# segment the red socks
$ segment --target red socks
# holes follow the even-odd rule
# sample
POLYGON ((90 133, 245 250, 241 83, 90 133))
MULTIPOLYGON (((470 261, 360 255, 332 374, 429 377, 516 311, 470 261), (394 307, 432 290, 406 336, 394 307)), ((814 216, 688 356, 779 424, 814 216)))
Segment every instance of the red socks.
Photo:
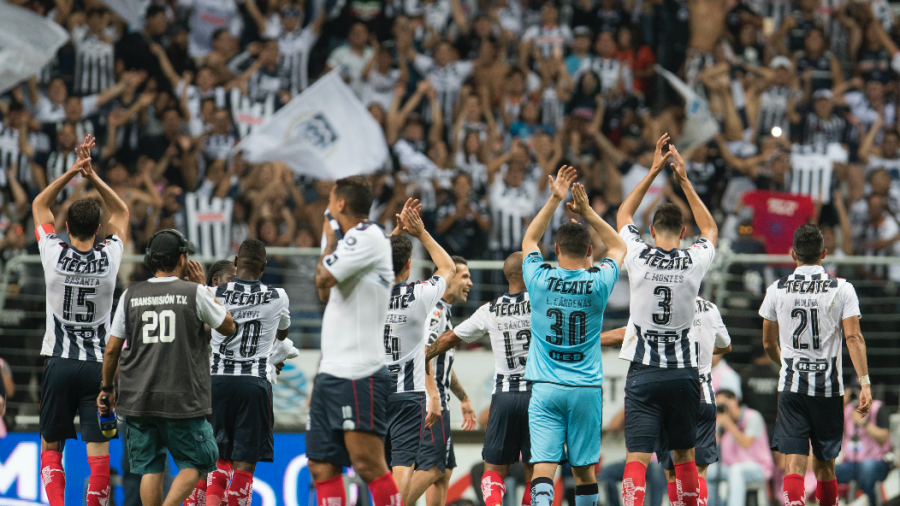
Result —
POLYGON ((206 506, 206 495, 207 483, 205 479, 199 479, 193 491, 183 504, 183 506, 206 506))
POLYGON ((674 465, 676 478, 676 486, 680 501, 686 506, 699 506, 700 488, 699 481, 699 477, 695 461, 690 461, 683 463, 674 465))
MULTIPOLYGON (((505 482, 500 474, 495 471, 487 471, 483 473, 481 483, 482 491, 484 498, 484 502, 486 506, 497 506, 502 504, 504 495, 506 490, 505 482)), ((530 487, 530 482, 526 484, 526 495, 530 487)), ((530 496, 528 502, 530 505, 530 496)), ((523 502, 524 505, 524 497, 523 502)))
POLYGON ((234 472, 232 480, 226 491, 225 497, 227 502, 227 506, 250 506, 252 498, 252 493, 253 477, 252 473, 238 470, 234 472))
MULTIPOLYGON (((531 506, 531 481, 527 481, 525 485, 525 489, 522 501, 522 506, 531 506)), ((504 486, 505 488, 505 483, 504 486)))
POLYGON ((643 506, 646 489, 646 467, 639 461, 626 463, 623 476, 623 500, 624 506, 643 506))
POLYGON ((315 482, 315 486, 317 499, 317 506, 345 506, 347 502, 342 476, 340 475, 328 480, 315 482))
POLYGON ((90 475, 86 498, 87 506, 107 506, 110 489, 109 455, 102 456, 88 456, 87 458, 90 469, 90 475))
POLYGON ((679 502, 676 483, 674 482, 667 482, 668 493, 668 497, 671 505, 674 506, 678 506, 679 502))
POLYGON ((206 506, 220 506, 225 496, 225 491, 228 486, 231 477, 232 469, 232 465, 230 461, 223 460, 219 460, 215 471, 208 473, 206 492, 206 506))
POLYGON ((700 490, 700 494, 698 503, 702 506, 706 506, 708 503, 708 491, 706 479, 701 477, 699 480, 700 490))
POLYGON ((403 506, 400 494, 392 475, 390 472, 368 483, 372 496, 374 506, 403 506))
MULTIPOLYGON (((51 506, 65 506, 65 474, 62 464, 62 453, 59 451, 48 450, 41 453, 41 477, 44 484, 49 502, 51 506)), ((108 482, 108 464, 107 466, 107 484, 108 482)))
MULTIPOLYGON (((784 502, 785 506, 805 506, 805 492, 804 477, 797 474, 785 475, 783 489, 784 502)), ((836 482, 828 482, 831 483, 835 483, 834 497, 837 497, 836 482)), ((817 489, 817 499, 819 494, 817 489)))
POLYGON ((817 482, 816 497, 819 506, 838 506, 838 484, 836 479, 834 480, 824 482, 820 481, 817 482))

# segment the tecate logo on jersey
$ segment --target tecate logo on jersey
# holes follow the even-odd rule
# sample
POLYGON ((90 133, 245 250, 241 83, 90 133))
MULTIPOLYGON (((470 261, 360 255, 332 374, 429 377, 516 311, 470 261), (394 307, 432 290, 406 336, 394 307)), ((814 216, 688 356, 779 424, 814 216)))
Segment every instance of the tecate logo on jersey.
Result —
POLYGON ((57 269, 62 272, 74 274, 106 274, 109 264, 108 258, 104 256, 98 259, 84 260, 79 258, 75 258, 64 256, 57 262, 57 269))

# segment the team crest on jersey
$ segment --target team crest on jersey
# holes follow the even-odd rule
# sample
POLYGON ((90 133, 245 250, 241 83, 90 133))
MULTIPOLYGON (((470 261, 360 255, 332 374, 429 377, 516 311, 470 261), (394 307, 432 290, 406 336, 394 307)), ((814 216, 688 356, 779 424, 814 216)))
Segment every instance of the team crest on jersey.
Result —
POLYGON ((302 117, 295 120, 286 133, 286 141, 303 141, 313 146, 320 151, 324 151, 331 148, 335 145, 339 138, 335 128, 333 126, 322 112, 316 112, 310 116, 302 117))

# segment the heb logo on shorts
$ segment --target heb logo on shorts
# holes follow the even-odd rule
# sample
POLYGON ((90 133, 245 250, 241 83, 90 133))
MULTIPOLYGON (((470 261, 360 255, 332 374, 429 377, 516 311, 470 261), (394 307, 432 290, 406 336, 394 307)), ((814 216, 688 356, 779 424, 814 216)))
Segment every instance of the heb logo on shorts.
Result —
POLYGON ((344 419, 342 426, 343 431, 351 431, 355 430, 356 426, 352 419, 353 415, 353 411, 351 406, 347 405, 342 407, 342 416, 344 419))

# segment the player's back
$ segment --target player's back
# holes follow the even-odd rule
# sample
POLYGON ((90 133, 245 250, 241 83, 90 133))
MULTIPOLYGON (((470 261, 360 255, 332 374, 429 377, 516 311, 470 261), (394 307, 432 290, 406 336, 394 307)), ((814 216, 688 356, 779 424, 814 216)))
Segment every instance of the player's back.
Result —
POLYGON ((402 392, 425 391, 425 359, 424 348, 428 335, 426 325, 431 313, 443 295, 446 288, 446 281, 441 277, 436 275, 424 282, 405 282, 396 284, 393 288, 390 296, 386 318, 383 322, 383 336, 385 361, 391 374, 393 382, 393 392, 402 392))
POLYGON ((523 261, 523 275, 530 298, 532 313, 531 323, 532 337, 525 374, 527 380, 574 386, 602 386, 602 363, 600 353, 600 335, 606 302, 618 277, 619 270, 617 265, 612 259, 605 259, 597 266, 586 269, 569 270, 544 263, 541 254, 536 251, 528 254, 523 261))
POLYGON ((339 283, 331 288, 322 323, 322 355, 319 372, 347 379, 356 379, 373 374, 384 365, 383 328, 394 277, 390 242, 381 227, 371 222, 364 222, 346 232, 334 253, 325 257, 324 262, 332 274, 338 273, 339 283))
POLYGON ((495 374, 494 393, 501 392, 531 391, 531 382, 524 379, 531 339, 531 302, 527 290, 514 294, 507 293, 480 308, 477 313, 483 313, 491 342, 495 361, 495 374))
POLYGON ((216 288, 215 296, 231 313, 235 323, 235 332, 229 336, 225 336, 213 329, 210 344, 212 348, 211 367, 211 375, 267 377, 267 370, 275 365, 269 364, 268 359, 279 328, 287 328, 290 322, 289 302, 285 290, 262 284, 259 280, 251 281, 235 279, 216 288))
POLYGON ((111 324, 111 311, 118 272, 123 252, 123 242, 116 236, 111 236, 88 251, 79 251, 56 235, 51 225, 44 225, 36 230, 46 284, 46 326, 41 355, 66 358, 92 362, 102 362, 105 347, 111 324))
POLYGON ((635 225, 627 225, 620 233, 628 248, 624 263, 629 273, 630 293, 630 318, 619 358, 646 365, 664 368, 697 367, 697 355, 689 336, 694 317, 695 300, 702 280, 713 260, 715 248, 709 240, 701 237, 688 249, 664 250, 644 243, 635 225))
POLYGON ((725 348, 731 344, 730 337, 722 320, 720 312, 715 304, 698 296, 695 300, 695 315, 690 333, 691 339, 695 344, 698 358, 698 371, 702 388, 703 402, 714 403, 715 393, 712 387, 711 379, 712 357, 716 347, 725 348))
POLYGON ((764 319, 778 322, 782 362, 778 392, 793 392, 819 397, 843 396, 842 366, 842 323, 845 318, 860 315, 858 298, 853 286, 844 279, 828 275, 821 266, 801 266, 792 274, 776 281, 768 288, 760 312, 764 319))

